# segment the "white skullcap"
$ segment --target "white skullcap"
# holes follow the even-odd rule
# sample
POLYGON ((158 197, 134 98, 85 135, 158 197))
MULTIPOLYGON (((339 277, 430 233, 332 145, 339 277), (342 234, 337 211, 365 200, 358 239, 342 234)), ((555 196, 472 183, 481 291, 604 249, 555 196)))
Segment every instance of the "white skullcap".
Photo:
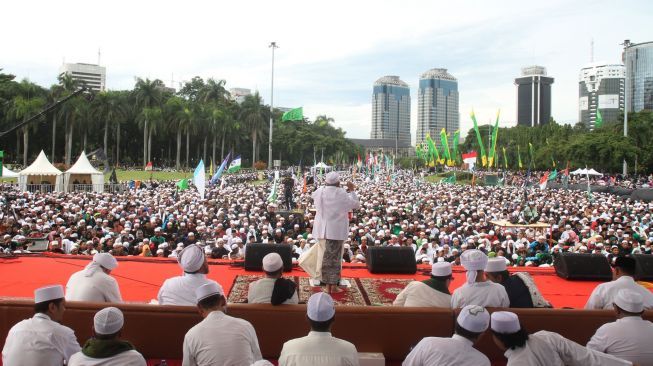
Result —
POLYGON ((118 266, 118 263, 116 259, 109 253, 98 253, 93 256, 93 262, 97 263, 108 270, 112 270, 118 266))
POLYGON ((325 180, 326 184, 335 184, 339 182, 340 181, 340 177, 338 173, 334 171, 332 171, 326 175, 325 180))
POLYGON ((513 334, 518 332, 521 328, 521 326, 518 317, 515 313, 503 311, 494 312, 491 316, 491 329, 496 332, 502 334, 513 334))
POLYGON ((47 286, 36 289, 34 293, 35 298, 34 302, 37 303, 54 300, 57 299, 64 298, 64 290, 62 285, 50 285, 52 286, 47 286))
POLYGON ((204 264, 205 258, 204 252, 201 247, 196 244, 192 244, 182 250, 178 255, 178 260, 180 265, 185 271, 190 273, 198 271, 202 266, 204 264))
POLYGON ((490 323, 490 315, 486 309, 480 306, 476 305, 467 305, 461 309, 461 311, 457 318, 457 323, 463 328, 468 331, 476 333, 481 333, 485 331, 488 327, 490 323))
POLYGON ((486 270, 485 269, 488 259, 487 255, 481 251, 474 249, 464 251, 461 255, 461 263, 463 267, 467 270, 467 284, 473 284, 476 280, 476 271, 486 270))
POLYGON ((124 322, 124 317, 122 312, 118 308, 114 307, 108 307, 101 310, 95 314, 94 319, 94 327, 95 333, 103 335, 108 335, 116 333, 122 329, 124 322))
POLYGON ((263 360, 259 360, 253 363, 251 366, 273 366, 275 365, 266 360, 262 359, 263 360))
POLYGON ((615 305, 624 310, 631 313, 640 313, 644 310, 643 297, 639 294, 629 289, 622 289, 618 291, 618 292, 614 302, 615 305))
POLYGON ((223 296, 224 296, 224 292, 220 284, 214 281, 211 281, 199 287, 195 290, 196 300, 198 303, 202 300, 206 298, 217 294, 223 296))
POLYGON ((308 318, 314 321, 321 322, 329 320, 335 315, 335 308, 333 300, 331 296, 324 292, 320 292, 312 295, 309 299, 307 303, 307 314, 308 318))
POLYGON ((451 264, 448 262, 437 262, 432 265, 432 268, 431 275, 434 276, 442 277, 449 276, 452 274, 451 264))
POLYGON ((501 272, 506 271, 506 261, 504 257, 497 257, 495 258, 489 258, 486 265, 485 270, 485 272, 501 272))
POLYGON ((283 261, 281 257, 278 253, 270 253, 265 256, 264 257, 262 261, 263 269, 266 272, 275 272, 282 268, 283 266, 283 261))

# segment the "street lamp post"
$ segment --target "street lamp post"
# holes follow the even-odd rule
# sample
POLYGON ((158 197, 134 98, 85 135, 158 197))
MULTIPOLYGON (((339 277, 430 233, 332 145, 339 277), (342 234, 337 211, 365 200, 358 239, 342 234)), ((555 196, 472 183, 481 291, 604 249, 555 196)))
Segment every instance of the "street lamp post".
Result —
MULTIPOLYGON (((628 121, 628 71, 627 57, 626 55, 627 49, 631 44, 629 40, 625 40, 622 44, 624 48, 623 58, 625 70, 624 91, 624 137, 627 137, 628 121)), ((624 156, 623 165, 623 175, 626 176, 627 174, 627 162, 624 156)))
POLYGON ((271 42, 269 46, 272 50, 272 59, 271 82, 271 88, 270 109, 269 132, 269 148, 268 169, 272 169, 272 148, 273 126, 273 107, 274 85, 274 52, 277 47, 278 49, 276 42, 271 42))

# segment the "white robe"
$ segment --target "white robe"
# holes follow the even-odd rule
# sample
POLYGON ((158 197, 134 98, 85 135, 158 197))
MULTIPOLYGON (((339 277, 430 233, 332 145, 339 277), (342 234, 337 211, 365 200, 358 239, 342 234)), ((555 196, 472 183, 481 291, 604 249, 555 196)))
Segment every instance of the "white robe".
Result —
POLYGON ((306 365, 317 366, 359 366, 358 354, 355 346, 349 342, 332 336, 330 332, 322 332, 310 331, 308 335, 304 337, 290 340, 284 343, 279 358, 279 366, 302 366, 306 365))
POLYGON ((423 338, 410 352, 401 366, 423 366, 428 365, 451 366, 488 366, 491 364, 487 356, 473 348, 473 342, 459 335, 455 334, 450 338, 430 337, 423 338))
POLYGON ((461 308, 467 305, 475 305, 485 307, 499 307, 508 308, 510 305, 510 301, 504 287, 500 284, 489 281, 483 282, 476 282, 470 285, 466 283, 455 290, 452 296, 451 307, 454 308, 461 308))
POLYGON ((630 361, 639 365, 653 365, 653 323, 638 316, 627 316, 610 323, 602 325, 596 332, 588 343, 587 348, 602 352, 630 361))
POLYGON ((179 305, 196 306, 197 304, 195 290, 202 285, 211 282, 204 274, 191 274, 185 273, 184 275, 166 279, 158 293, 158 301, 159 305, 179 305))
POLYGON ((146 366, 147 364, 143 356, 135 350, 130 350, 118 354, 112 357, 104 358, 92 358, 85 355, 81 352, 75 354, 71 357, 67 366, 111 366, 115 365, 128 366, 146 366))
POLYGON ((69 279, 66 286, 66 295, 65 297, 67 301, 111 302, 112 303, 122 303, 122 299, 118 284, 115 279, 98 268, 91 276, 87 277, 85 274, 86 270, 79 271, 73 274, 69 279))
POLYGON ((614 300, 619 290, 624 289, 630 289, 642 295, 645 309, 653 309, 653 294, 651 291, 636 283, 632 277, 628 276, 621 276, 616 280, 598 285, 593 291, 585 306, 585 309, 613 309, 614 300))
POLYGON ((545 331, 540 331, 529 335, 529 338, 524 347, 513 350, 507 350, 504 354, 508 361, 506 366, 520 366, 524 365, 535 366, 590 366, 630 365, 632 363, 597 351, 591 350, 563 337, 556 333, 545 331))
MULTIPOLYGON (((273 290, 276 279, 270 278, 263 278, 249 284, 248 293, 248 303, 261 303, 270 304, 273 290)), ((298 304, 298 295, 296 290, 292 297, 286 300, 283 304, 298 304)))
POLYGON ((37 313, 31 318, 22 321, 13 326, 8 333, 2 353, 2 360, 3 366, 60 366, 75 353, 81 350, 73 330, 54 321, 48 316, 42 313, 37 313))
POLYGON ((313 227, 313 237, 317 239, 340 240, 347 240, 349 232, 349 212, 360 207, 359 199, 355 192, 347 193, 345 189, 333 186, 324 186, 317 189, 312 195, 316 210, 316 214, 313 227))
POLYGON ((451 308, 451 295, 440 292, 419 281, 412 281, 402 290, 393 303, 394 306, 415 307, 432 307, 451 308))

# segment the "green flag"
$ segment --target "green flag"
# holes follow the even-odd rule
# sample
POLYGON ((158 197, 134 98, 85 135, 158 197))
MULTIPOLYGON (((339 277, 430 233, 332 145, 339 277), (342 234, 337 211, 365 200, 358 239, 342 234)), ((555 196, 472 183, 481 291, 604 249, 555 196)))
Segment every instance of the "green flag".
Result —
POLYGON ((491 148, 489 156, 489 165, 492 166, 492 162, 499 159, 497 159, 497 154, 496 147, 498 136, 498 125, 500 113, 500 109, 497 114, 496 121, 494 127, 492 131, 492 135, 491 148))
POLYGON ((303 120, 303 107, 299 107, 286 112, 282 115, 282 120, 283 122, 288 121, 299 121, 303 120))
POLYGON ((557 177, 557 170, 554 169, 549 175, 548 177, 548 181, 554 181, 557 177))
POLYGON ((529 142, 529 152, 530 160, 529 167, 534 167, 534 155, 532 143, 529 142))
POLYGON ((277 193, 278 185, 278 180, 279 180, 278 176, 278 172, 275 172, 275 174, 272 188, 270 193, 267 199, 268 202, 275 203, 278 197, 278 191, 277 193))
POLYGON ((602 114, 601 113, 599 108, 597 108, 597 111, 595 123, 595 128, 599 128, 602 126, 603 122, 602 114))
POLYGON ((447 165, 451 165, 451 155, 448 142, 448 137, 445 129, 443 128, 440 133, 441 139, 441 143, 444 157, 446 160, 447 165))
POLYGON ((518 166, 521 170, 523 167, 523 166, 520 153, 520 149, 519 145, 517 145, 518 149, 517 153, 518 155, 518 166))
POLYGON ((189 180, 187 179, 183 179, 178 182, 177 181, 176 187, 177 187, 179 191, 183 191, 187 189, 189 189, 189 180))
POLYGON ((436 145, 435 144, 430 135, 431 134, 427 134, 426 139, 428 147, 428 157, 427 162, 429 162, 433 159, 433 166, 439 162, 440 158, 439 152, 436 145))
POLYGON ((453 140, 453 155, 452 159, 456 164, 459 160, 459 155, 458 148, 460 136, 460 130, 456 130, 454 133, 453 140))
POLYGON ((504 146, 502 149, 503 153, 504 163, 504 168, 507 169, 508 169, 508 163, 507 159, 506 150, 504 146))
POLYGON ((487 156, 485 150, 477 123, 475 115, 472 109, 471 117, 473 121, 473 124, 476 135, 480 150, 481 154, 482 164, 483 167, 486 167, 488 162, 487 160, 487 156))

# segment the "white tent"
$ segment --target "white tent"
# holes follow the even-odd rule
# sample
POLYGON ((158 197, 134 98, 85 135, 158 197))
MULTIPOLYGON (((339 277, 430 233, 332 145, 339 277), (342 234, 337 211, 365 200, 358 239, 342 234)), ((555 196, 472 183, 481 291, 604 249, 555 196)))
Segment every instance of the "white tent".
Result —
POLYGON ((311 172, 314 172, 318 170, 318 169, 322 169, 325 171, 330 171, 332 168, 333 167, 326 164, 324 162, 320 162, 311 167, 311 172))
MULTIPOLYGON (((50 185, 54 191, 62 191, 63 183, 63 177, 62 172, 52 165, 47 158, 43 151, 41 151, 35 161, 27 168, 19 172, 18 182, 20 190, 25 191, 28 189, 28 185, 50 185)), ((48 190, 48 188, 40 187, 39 190, 48 190)))
POLYGON ((18 178, 19 174, 19 173, 13 171, 5 167, 3 167, 2 172, 2 178, 18 178))
POLYGON ((593 169, 589 169, 586 174, 593 175, 603 176, 603 174, 598 172, 597 171, 593 169))
POLYGON ((580 169, 580 168, 576 170, 571 172, 570 174, 573 175, 585 175, 587 174, 587 170, 585 169, 580 169))
POLYGON ((64 173, 64 186, 66 191, 70 191, 73 190, 73 185, 78 184, 83 186, 81 187, 87 187, 91 190, 97 192, 103 192, 104 186, 104 174, 93 167, 87 157, 84 151, 83 151, 73 166, 64 173))

